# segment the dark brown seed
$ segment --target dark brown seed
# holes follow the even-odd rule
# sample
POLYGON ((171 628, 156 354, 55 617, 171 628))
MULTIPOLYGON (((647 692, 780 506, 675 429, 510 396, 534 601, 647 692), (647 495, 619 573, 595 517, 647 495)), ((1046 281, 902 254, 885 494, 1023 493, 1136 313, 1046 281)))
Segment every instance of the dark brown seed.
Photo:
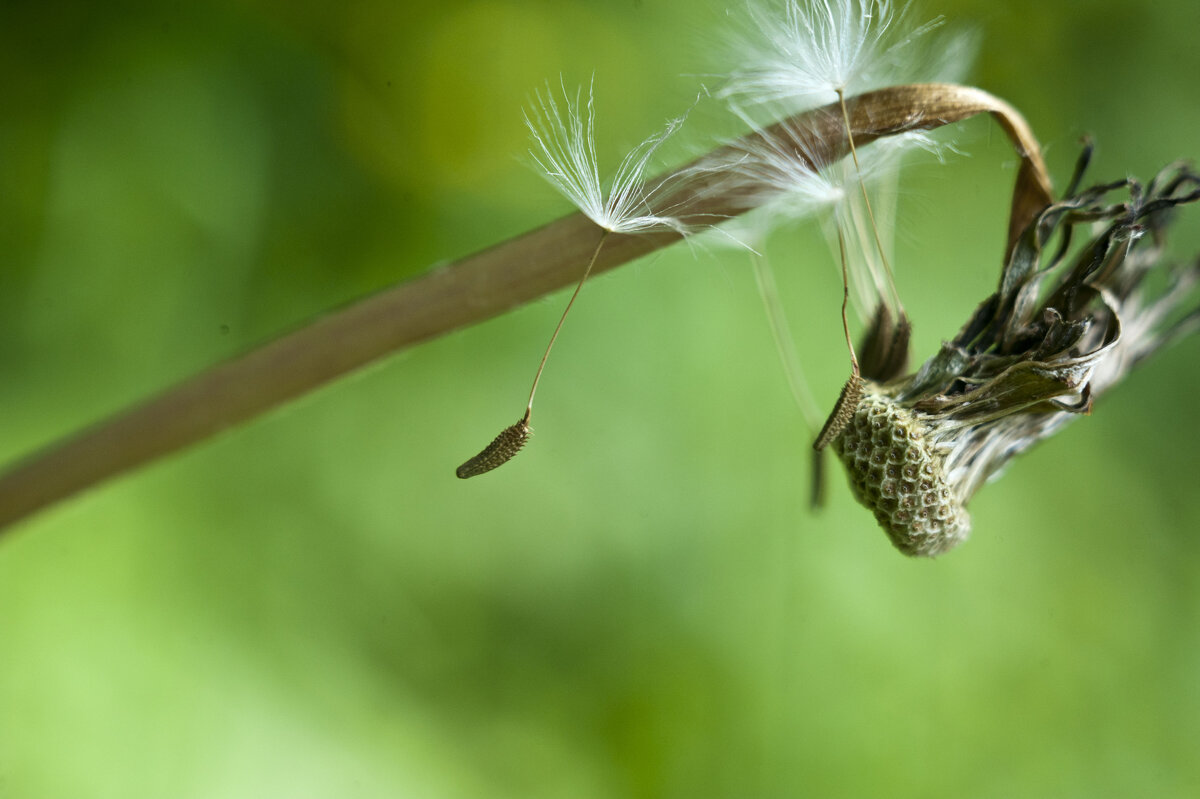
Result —
POLYGON ((902 312, 899 321, 894 321, 891 313, 885 303, 880 302, 860 348, 860 370, 863 377, 878 382, 887 382, 901 375, 907 367, 909 346, 911 335, 911 324, 906 316, 902 312))
POLYGON ((515 456, 523 447, 532 433, 527 416, 505 429, 478 454, 465 462, 455 470, 457 477, 464 479, 482 474, 501 466, 515 456))
POLYGON ((837 438, 854 416, 859 404, 863 389, 863 381, 858 373, 854 373, 847 381, 840 394, 834 409, 825 423, 814 445, 814 449, 818 451, 822 450, 837 438))

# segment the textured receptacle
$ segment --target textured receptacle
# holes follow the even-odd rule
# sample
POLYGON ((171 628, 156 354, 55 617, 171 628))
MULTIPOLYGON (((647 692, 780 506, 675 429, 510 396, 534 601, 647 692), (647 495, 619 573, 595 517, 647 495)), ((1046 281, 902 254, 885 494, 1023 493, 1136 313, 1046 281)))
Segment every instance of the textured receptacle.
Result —
POLYGON ((932 448, 927 440, 925 427, 913 413, 878 391, 877 385, 867 383, 851 419, 832 445, 847 470, 853 492, 858 500, 872 511, 897 548, 905 554, 917 556, 933 556, 946 552, 966 538, 970 527, 969 515, 947 482, 943 457, 932 448))

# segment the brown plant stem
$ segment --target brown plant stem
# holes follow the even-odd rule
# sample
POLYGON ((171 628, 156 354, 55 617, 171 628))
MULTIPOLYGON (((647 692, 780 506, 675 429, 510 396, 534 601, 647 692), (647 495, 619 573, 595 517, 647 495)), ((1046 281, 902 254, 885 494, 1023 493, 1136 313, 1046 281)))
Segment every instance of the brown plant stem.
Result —
MULTIPOLYGON (((0 476, 0 528, 107 479, 198 442, 270 410, 313 389, 398 350, 491 317, 574 282, 605 231, 577 213, 354 303, 169 389, 165 392, 23 459, 0 476)), ((1052 201, 1051 186, 1037 143, 1024 119, 1008 104, 978 89, 944 84, 922 84, 887 88, 845 100, 851 135, 858 146, 901 132, 932 129, 982 113, 994 115, 1021 158, 1008 230, 1009 249, 1031 218, 1052 201)), ((720 148, 692 165, 705 167, 663 197, 658 208, 697 224, 714 223, 748 210, 747 196, 720 189, 719 163, 728 148, 720 148)), ((827 164, 845 156, 848 137, 840 104, 801 114, 786 123, 809 131, 808 153, 827 164)), ((602 273, 680 239, 676 232, 609 235, 592 271, 602 273)), ((798 150, 796 159, 809 160, 798 150)))

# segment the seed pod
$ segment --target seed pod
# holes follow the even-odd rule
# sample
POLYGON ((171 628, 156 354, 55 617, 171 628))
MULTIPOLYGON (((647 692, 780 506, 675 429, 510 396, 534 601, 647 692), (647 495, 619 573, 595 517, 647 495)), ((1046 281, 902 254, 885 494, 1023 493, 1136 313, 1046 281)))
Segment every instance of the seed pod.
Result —
POLYGON ((962 503, 955 494, 945 474, 944 457, 930 445, 925 424, 914 413, 880 392, 874 383, 866 383, 858 404, 841 434, 833 442, 833 449, 845 465, 855 497, 873 513, 896 547, 906 555, 933 556, 944 553, 965 539, 970 529, 970 517, 962 503))
POLYGON ((526 414, 521 420, 505 429, 477 455, 471 458, 458 467, 456 471, 457 477, 464 479, 485 473, 502 465, 514 457, 523 447, 532 433, 526 414))

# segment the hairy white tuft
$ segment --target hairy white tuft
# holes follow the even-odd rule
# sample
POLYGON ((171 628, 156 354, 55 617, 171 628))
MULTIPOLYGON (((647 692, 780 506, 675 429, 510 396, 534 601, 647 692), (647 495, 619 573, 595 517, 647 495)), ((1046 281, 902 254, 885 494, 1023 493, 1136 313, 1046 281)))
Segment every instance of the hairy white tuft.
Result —
POLYGON ((601 183, 595 150, 593 94, 589 83, 586 104, 581 101, 582 89, 577 90, 573 100, 563 86, 565 111, 561 110, 548 84, 545 94, 537 92, 535 102, 524 118, 537 148, 529 152, 545 178, 596 224, 610 232, 635 233, 665 228, 684 233, 687 227, 677 218, 652 213, 649 202, 656 189, 647 190, 643 181, 647 165, 658 149, 683 123, 683 117, 671 120, 661 132, 648 138, 627 154, 621 162, 606 194, 601 183))
POLYGON ((835 102, 840 94, 847 95, 918 79, 946 79, 966 56, 966 48, 960 43, 949 49, 956 53, 955 59, 931 59, 915 45, 914 41, 943 23, 940 17, 909 30, 905 26, 908 4, 897 9, 891 0, 782 0, 782 9, 779 2, 752 2, 748 7, 749 28, 736 44, 743 66, 733 72, 721 96, 742 98, 751 103, 782 102, 801 108, 835 102), (938 75, 920 74, 932 70, 938 75))
POLYGON ((725 175, 714 189, 737 197, 749 208, 757 208, 753 227, 734 226, 725 233, 751 250, 760 248, 769 227, 815 217, 820 222, 836 264, 840 263, 840 248, 845 247, 848 260, 852 302, 859 318, 866 322, 874 312, 877 304, 891 293, 884 258, 890 258, 894 202, 877 202, 881 196, 890 198, 895 192, 895 182, 905 154, 924 150, 942 159, 945 146, 923 132, 912 132, 882 139, 858 149, 858 168, 847 157, 831 163, 821 158, 810 127, 789 120, 761 128, 750 115, 732 103, 730 108, 754 130, 755 136, 738 140, 724 153, 722 165, 704 165, 705 169, 725 175), (860 187, 860 181, 874 197, 875 221, 880 224, 881 236, 877 242, 860 187))
POLYGON ((815 149, 808 140, 809 131, 786 121, 771 129, 758 129, 756 138, 735 145, 736 158, 728 168, 734 180, 744 181, 749 189, 742 194, 750 206, 765 206, 781 217, 800 219, 829 208, 836 208, 845 198, 847 192, 843 169, 834 164, 825 163, 814 155, 815 149))
POLYGON ((820 154, 822 150, 812 138, 814 134, 809 126, 788 119, 768 127, 760 126, 740 108, 731 103, 731 110, 752 128, 756 136, 735 142, 726 158, 724 188, 742 199, 748 208, 764 206, 781 219, 801 219, 832 209, 836 217, 842 212, 845 201, 855 188, 858 179, 869 182, 891 171, 898 163, 897 155, 902 148, 862 148, 859 170, 854 170, 846 159, 831 163, 820 154))

